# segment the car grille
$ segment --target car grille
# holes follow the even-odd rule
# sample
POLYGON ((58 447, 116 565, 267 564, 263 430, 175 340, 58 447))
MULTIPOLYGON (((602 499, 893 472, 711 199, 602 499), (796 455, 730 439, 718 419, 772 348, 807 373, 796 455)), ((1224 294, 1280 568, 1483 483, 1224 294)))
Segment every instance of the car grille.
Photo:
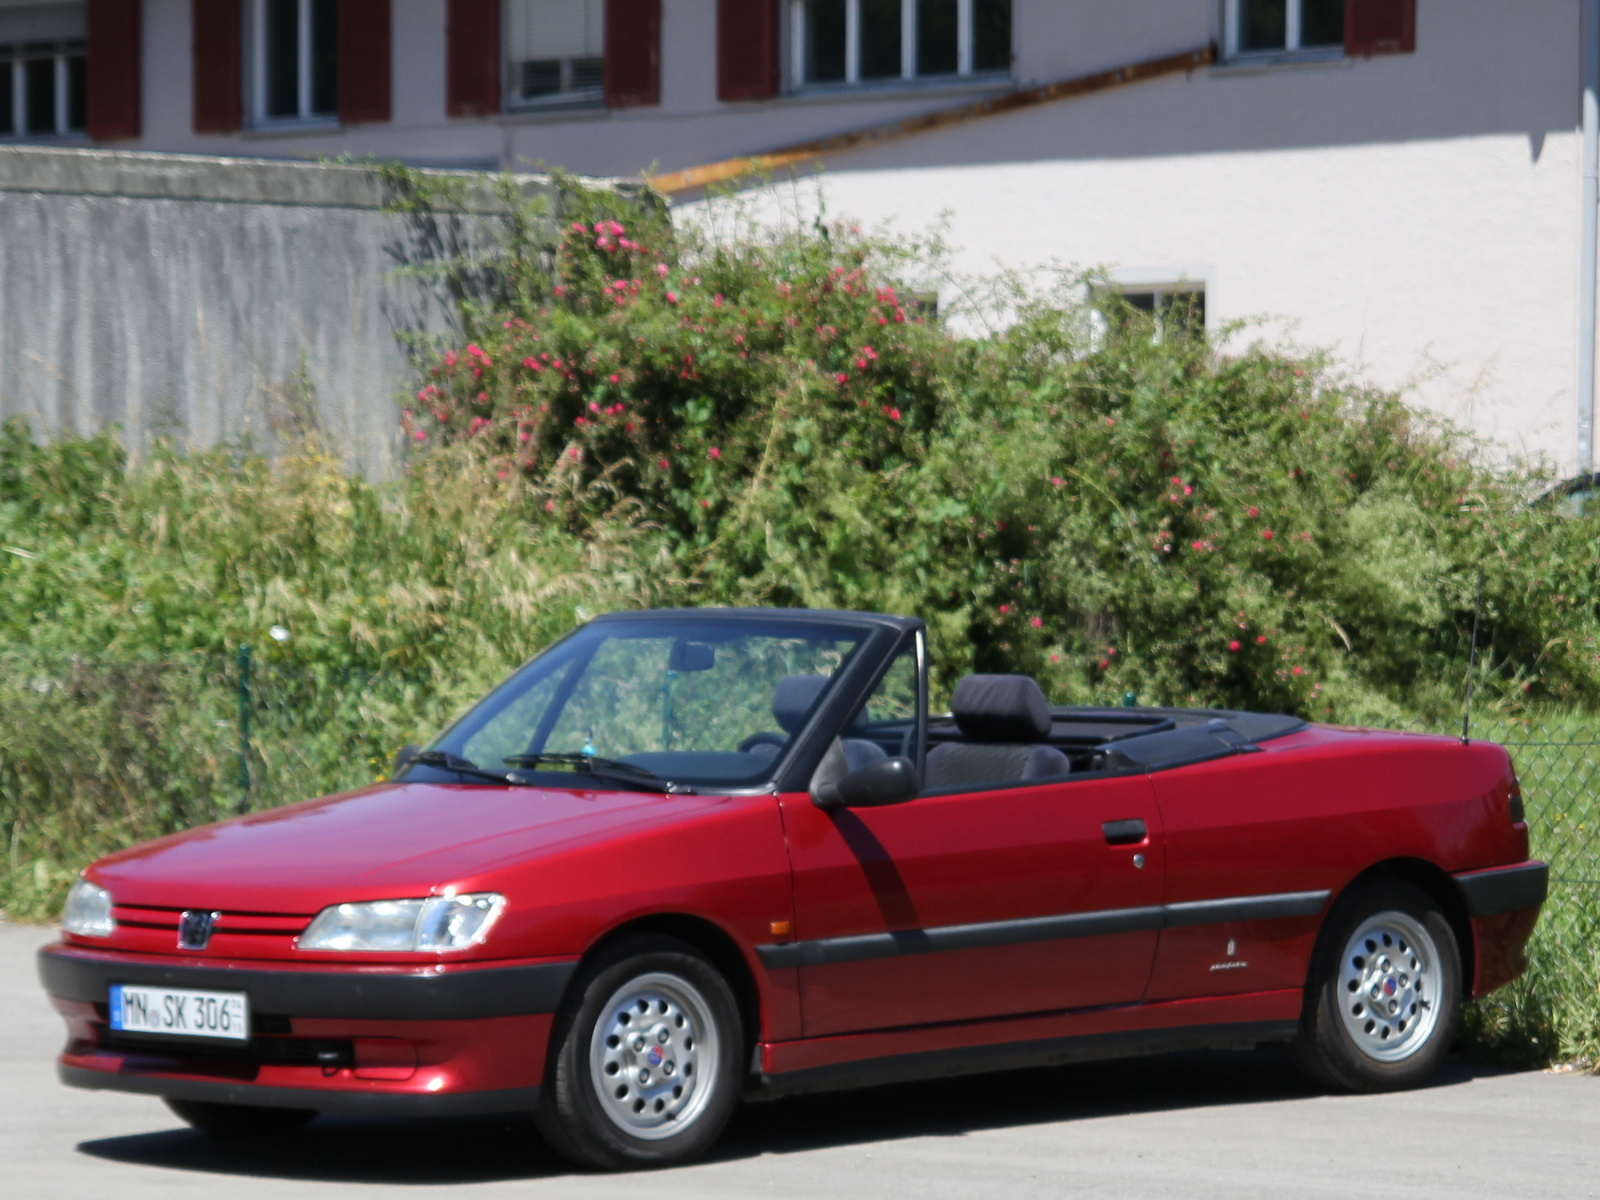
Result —
MULTIPOLYGON (((214 925, 206 948, 207 952, 248 958, 286 956, 293 951, 294 940, 304 931, 314 914, 237 912, 223 910, 214 925)), ((118 928, 113 936, 114 944, 132 949, 170 953, 178 947, 180 917, 184 909, 168 907, 117 905, 112 910, 118 928)))
POLYGON ((136 1035, 101 1029, 96 1034, 99 1049, 135 1056, 191 1061, 229 1061, 263 1065, 317 1066, 332 1070, 354 1065, 353 1047, 349 1040, 278 1037, 254 1037, 245 1043, 205 1042, 136 1035))

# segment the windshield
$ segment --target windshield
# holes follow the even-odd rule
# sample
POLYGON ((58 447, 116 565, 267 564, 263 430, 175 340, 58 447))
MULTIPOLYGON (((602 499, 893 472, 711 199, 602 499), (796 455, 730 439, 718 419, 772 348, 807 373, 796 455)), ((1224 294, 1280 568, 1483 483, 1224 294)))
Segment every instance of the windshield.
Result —
MULTIPOLYGON (((769 619, 655 618, 600 622, 586 627, 530 662, 436 741, 407 778, 450 777, 448 762, 522 779, 564 765, 588 768, 611 783, 651 777, 688 784, 758 784, 767 778, 793 735, 801 729, 831 680, 865 637, 864 631, 773 617, 769 619)), ((573 783, 569 772, 553 782, 573 783)))

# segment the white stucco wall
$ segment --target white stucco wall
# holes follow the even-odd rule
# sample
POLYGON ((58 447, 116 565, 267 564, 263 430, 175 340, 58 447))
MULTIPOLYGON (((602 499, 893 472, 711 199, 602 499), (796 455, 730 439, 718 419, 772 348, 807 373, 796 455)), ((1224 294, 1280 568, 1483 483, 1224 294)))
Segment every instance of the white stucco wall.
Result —
MULTIPOLYGON (((833 157, 825 166, 831 208, 915 229, 948 210, 964 269, 1054 261, 1104 266, 1123 279, 1151 282, 1204 278, 1212 318, 1277 317, 1304 344, 1331 346, 1375 383, 1415 385, 1415 398, 1515 450, 1547 454, 1563 472, 1575 464, 1580 0, 1418 0, 1417 54, 1318 66, 1209 69, 833 157)), ((888 121, 982 93, 969 86, 790 96, 764 103, 725 105, 716 100, 715 0, 663 0, 662 105, 613 113, 595 109, 453 121, 445 118, 445 0, 394 0, 394 121, 339 130, 201 135, 191 132, 190 0, 144 0, 144 136, 127 148, 266 157, 373 154, 434 166, 557 165, 599 176, 678 168, 888 121)), ((1016 83, 1036 83, 1109 68, 1221 40, 1222 0, 1015 0, 1016 83)))

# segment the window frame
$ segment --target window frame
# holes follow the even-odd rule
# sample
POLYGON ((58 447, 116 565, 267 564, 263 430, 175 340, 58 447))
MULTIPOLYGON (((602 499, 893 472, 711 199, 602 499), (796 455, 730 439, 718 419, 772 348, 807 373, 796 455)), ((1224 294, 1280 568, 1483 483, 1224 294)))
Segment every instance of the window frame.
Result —
MULTIPOLYGON (((600 83, 593 88, 565 90, 529 98, 520 94, 520 64, 525 60, 513 58, 510 33, 512 17, 511 8, 519 0, 505 0, 500 6, 502 61, 502 111, 511 114, 536 113, 553 109, 584 108, 602 108, 605 104, 605 58, 604 45, 605 5, 602 5, 602 49, 598 57, 601 63, 600 83)), ((575 57, 558 58, 563 80, 570 80, 575 57)))
POLYGON ((318 113, 311 108, 314 85, 314 61, 312 0, 297 0, 297 114, 293 116, 268 115, 268 86, 266 20, 268 0, 249 0, 246 26, 246 97, 245 110, 249 117, 249 128, 258 131, 275 131, 309 129, 335 129, 342 125, 337 102, 337 73, 341 65, 336 55, 335 108, 318 113))
POLYGON ((75 127, 70 124, 72 99, 70 59, 87 57, 86 40, 81 37, 46 39, 33 42, 13 42, 0 45, 0 63, 9 64, 11 69, 11 94, 12 130, 0 132, 0 143, 24 142, 88 137, 85 95, 85 124, 75 127), (47 59, 53 62, 53 102, 55 121, 52 130, 28 130, 27 76, 26 64, 47 59))
MULTIPOLYGON (((1243 0, 1223 0, 1224 61, 1231 63, 1310 62, 1341 61, 1348 57, 1344 41, 1322 45, 1306 46, 1299 45, 1302 31, 1304 0, 1286 0, 1285 47, 1260 50, 1246 50, 1241 47, 1241 25, 1243 18, 1243 0)), ((1344 0, 1347 14, 1350 0, 1344 0)))
POLYGON ((860 76, 861 22, 861 0, 846 0, 845 79, 812 81, 806 78, 806 7, 813 0, 787 0, 783 7, 783 35, 787 51, 782 55, 784 90, 790 94, 834 93, 892 89, 967 86, 1013 81, 1015 74, 1015 0, 1013 0, 1013 26, 1010 59, 1006 68, 978 71, 973 66, 975 37, 974 0, 957 0, 957 72, 925 75, 916 72, 917 20, 921 0, 901 0, 901 71, 899 75, 864 79, 860 76))

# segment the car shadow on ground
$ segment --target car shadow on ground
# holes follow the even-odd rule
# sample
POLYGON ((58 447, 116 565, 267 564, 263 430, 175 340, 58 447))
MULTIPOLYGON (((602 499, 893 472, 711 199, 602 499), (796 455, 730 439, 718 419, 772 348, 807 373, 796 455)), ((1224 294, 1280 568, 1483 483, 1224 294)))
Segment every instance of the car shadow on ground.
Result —
MULTIPOLYGON (((1319 1094, 1302 1082, 1283 1047, 1249 1051, 1207 1051, 908 1084, 740 1106, 722 1140, 705 1161, 715 1162, 923 1137, 956 1137, 987 1129, 1199 1108, 1306 1100, 1319 1094)), ((431 1185, 480 1183, 567 1174, 574 1170, 544 1146, 530 1118, 491 1117, 420 1120, 324 1116, 293 1135, 256 1141, 225 1140, 194 1132, 171 1118, 173 1129, 80 1142, 80 1153, 129 1165, 304 1181, 431 1185)), ((1454 1055, 1427 1086, 1451 1086, 1506 1072, 1454 1055)))

